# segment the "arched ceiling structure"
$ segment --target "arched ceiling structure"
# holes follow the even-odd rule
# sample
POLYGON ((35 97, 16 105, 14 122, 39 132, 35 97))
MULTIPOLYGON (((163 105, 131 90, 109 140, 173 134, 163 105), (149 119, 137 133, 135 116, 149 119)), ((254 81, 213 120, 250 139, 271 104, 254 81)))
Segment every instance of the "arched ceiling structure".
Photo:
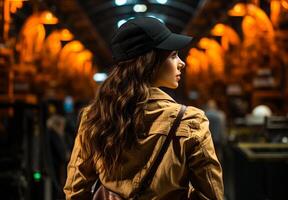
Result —
POLYGON ((164 22, 173 32, 187 34, 193 36, 196 40, 205 35, 217 21, 219 19, 226 15, 227 11, 237 0, 226 1, 224 0, 168 0, 164 3, 166 1, 148 0, 127 0, 125 4, 117 6, 114 0, 46 0, 47 5, 54 11, 57 17, 59 17, 61 22, 65 23, 79 40, 89 49, 93 52, 97 65, 102 69, 110 66, 112 62, 112 57, 109 48, 109 42, 113 34, 117 28, 117 23, 121 20, 126 20, 132 17, 143 16, 153 16, 158 18, 164 22), (146 12, 136 12, 132 9, 137 4, 146 5, 146 12))

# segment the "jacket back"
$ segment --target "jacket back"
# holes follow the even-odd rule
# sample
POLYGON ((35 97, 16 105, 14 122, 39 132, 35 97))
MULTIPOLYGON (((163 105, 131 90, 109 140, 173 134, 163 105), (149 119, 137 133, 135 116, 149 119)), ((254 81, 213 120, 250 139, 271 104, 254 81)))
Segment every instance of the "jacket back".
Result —
MULTIPOLYGON (((180 200, 189 198, 192 199, 223 199, 223 189, 222 172, 221 167, 215 153, 213 143, 209 129, 209 124, 204 112, 194 107, 189 106, 186 111, 176 132, 176 136, 172 140, 155 174, 149 187, 139 199, 169 199, 180 200)), ((101 182, 106 188, 115 192, 128 199, 136 188, 138 187, 141 180, 150 168, 168 133, 176 117, 181 106, 174 101, 170 96, 158 88, 151 87, 150 90, 150 96, 145 111, 145 116, 143 121, 145 129, 144 137, 139 140, 139 145, 122 153, 121 162, 116 173, 112 176, 107 177, 104 172, 100 172, 101 162, 97 163, 96 168, 91 164, 84 164, 81 154, 81 147, 79 141, 79 135, 81 135, 81 124, 76 139, 70 161, 68 165, 68 176, 64 190, 67 199, 85 199, 89 197, 91 187, 98 177, 101 182)))

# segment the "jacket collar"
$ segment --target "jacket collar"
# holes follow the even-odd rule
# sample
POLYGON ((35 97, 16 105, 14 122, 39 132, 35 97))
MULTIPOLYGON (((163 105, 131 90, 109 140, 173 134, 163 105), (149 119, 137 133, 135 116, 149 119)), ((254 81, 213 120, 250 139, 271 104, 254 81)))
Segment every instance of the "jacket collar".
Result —
POLYGON ((150 97, 149 95, 149 100, 168 100, 172 102, 176 102, 175 103, 177 102, 170 96, 159 88, 157 87, 150 87, 149 89, 150 97))

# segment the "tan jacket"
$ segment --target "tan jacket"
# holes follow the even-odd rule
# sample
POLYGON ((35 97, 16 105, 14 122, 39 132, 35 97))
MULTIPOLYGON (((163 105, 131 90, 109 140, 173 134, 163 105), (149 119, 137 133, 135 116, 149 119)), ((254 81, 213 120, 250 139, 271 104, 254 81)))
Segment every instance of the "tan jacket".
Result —
MULTIPOLYGON (((194 107, 189 106, 186 111, 176 134, 161 162, 150 186, 140 199, 147 200, 153 199, 170 200, 186 199, 189 194, 190 199, 223 199, 223 191, 222 172, 221 167, 215 153, 213 144, 208 126, 209 122, 202 111, 194 107)), ((150 90, 150 96, 145 113, 145 117, 143 122, 147 128, 148 136, 144 139, 140 141, 139 147, 132 150, 128 150, 123 153, 123 165, 119 166, 118 177, 121 176, 121 180, 117 182, 104 177, 101 173, 99 174, 92 164, 84 166, 81 156, 81 150, 79 142, 79 136, 81 133, 81 124, 76 138, 74 147, 68 167, 68 175, 64 189, 66 195, 66 199, 91 199, 90 194, 91 187, 95 180, 99 177, 103 185, 107 188, 118 193, 127 199, 131 193, 138 185, 141 179, 150 167, 166 136, 179 110, 181 105, 177 104, 170 96, 158 88, 152 87, 150 90)))

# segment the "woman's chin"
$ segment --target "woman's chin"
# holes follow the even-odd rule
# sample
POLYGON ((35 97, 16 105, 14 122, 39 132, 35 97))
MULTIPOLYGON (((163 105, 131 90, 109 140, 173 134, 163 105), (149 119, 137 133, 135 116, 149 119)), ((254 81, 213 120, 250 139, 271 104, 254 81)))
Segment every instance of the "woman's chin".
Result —
POLYGON ((168 86, 165 86, 171 89, 175 89, 178 88, 178 84, 179 86, 178 82, 173 84, 172 84, 168 86))

